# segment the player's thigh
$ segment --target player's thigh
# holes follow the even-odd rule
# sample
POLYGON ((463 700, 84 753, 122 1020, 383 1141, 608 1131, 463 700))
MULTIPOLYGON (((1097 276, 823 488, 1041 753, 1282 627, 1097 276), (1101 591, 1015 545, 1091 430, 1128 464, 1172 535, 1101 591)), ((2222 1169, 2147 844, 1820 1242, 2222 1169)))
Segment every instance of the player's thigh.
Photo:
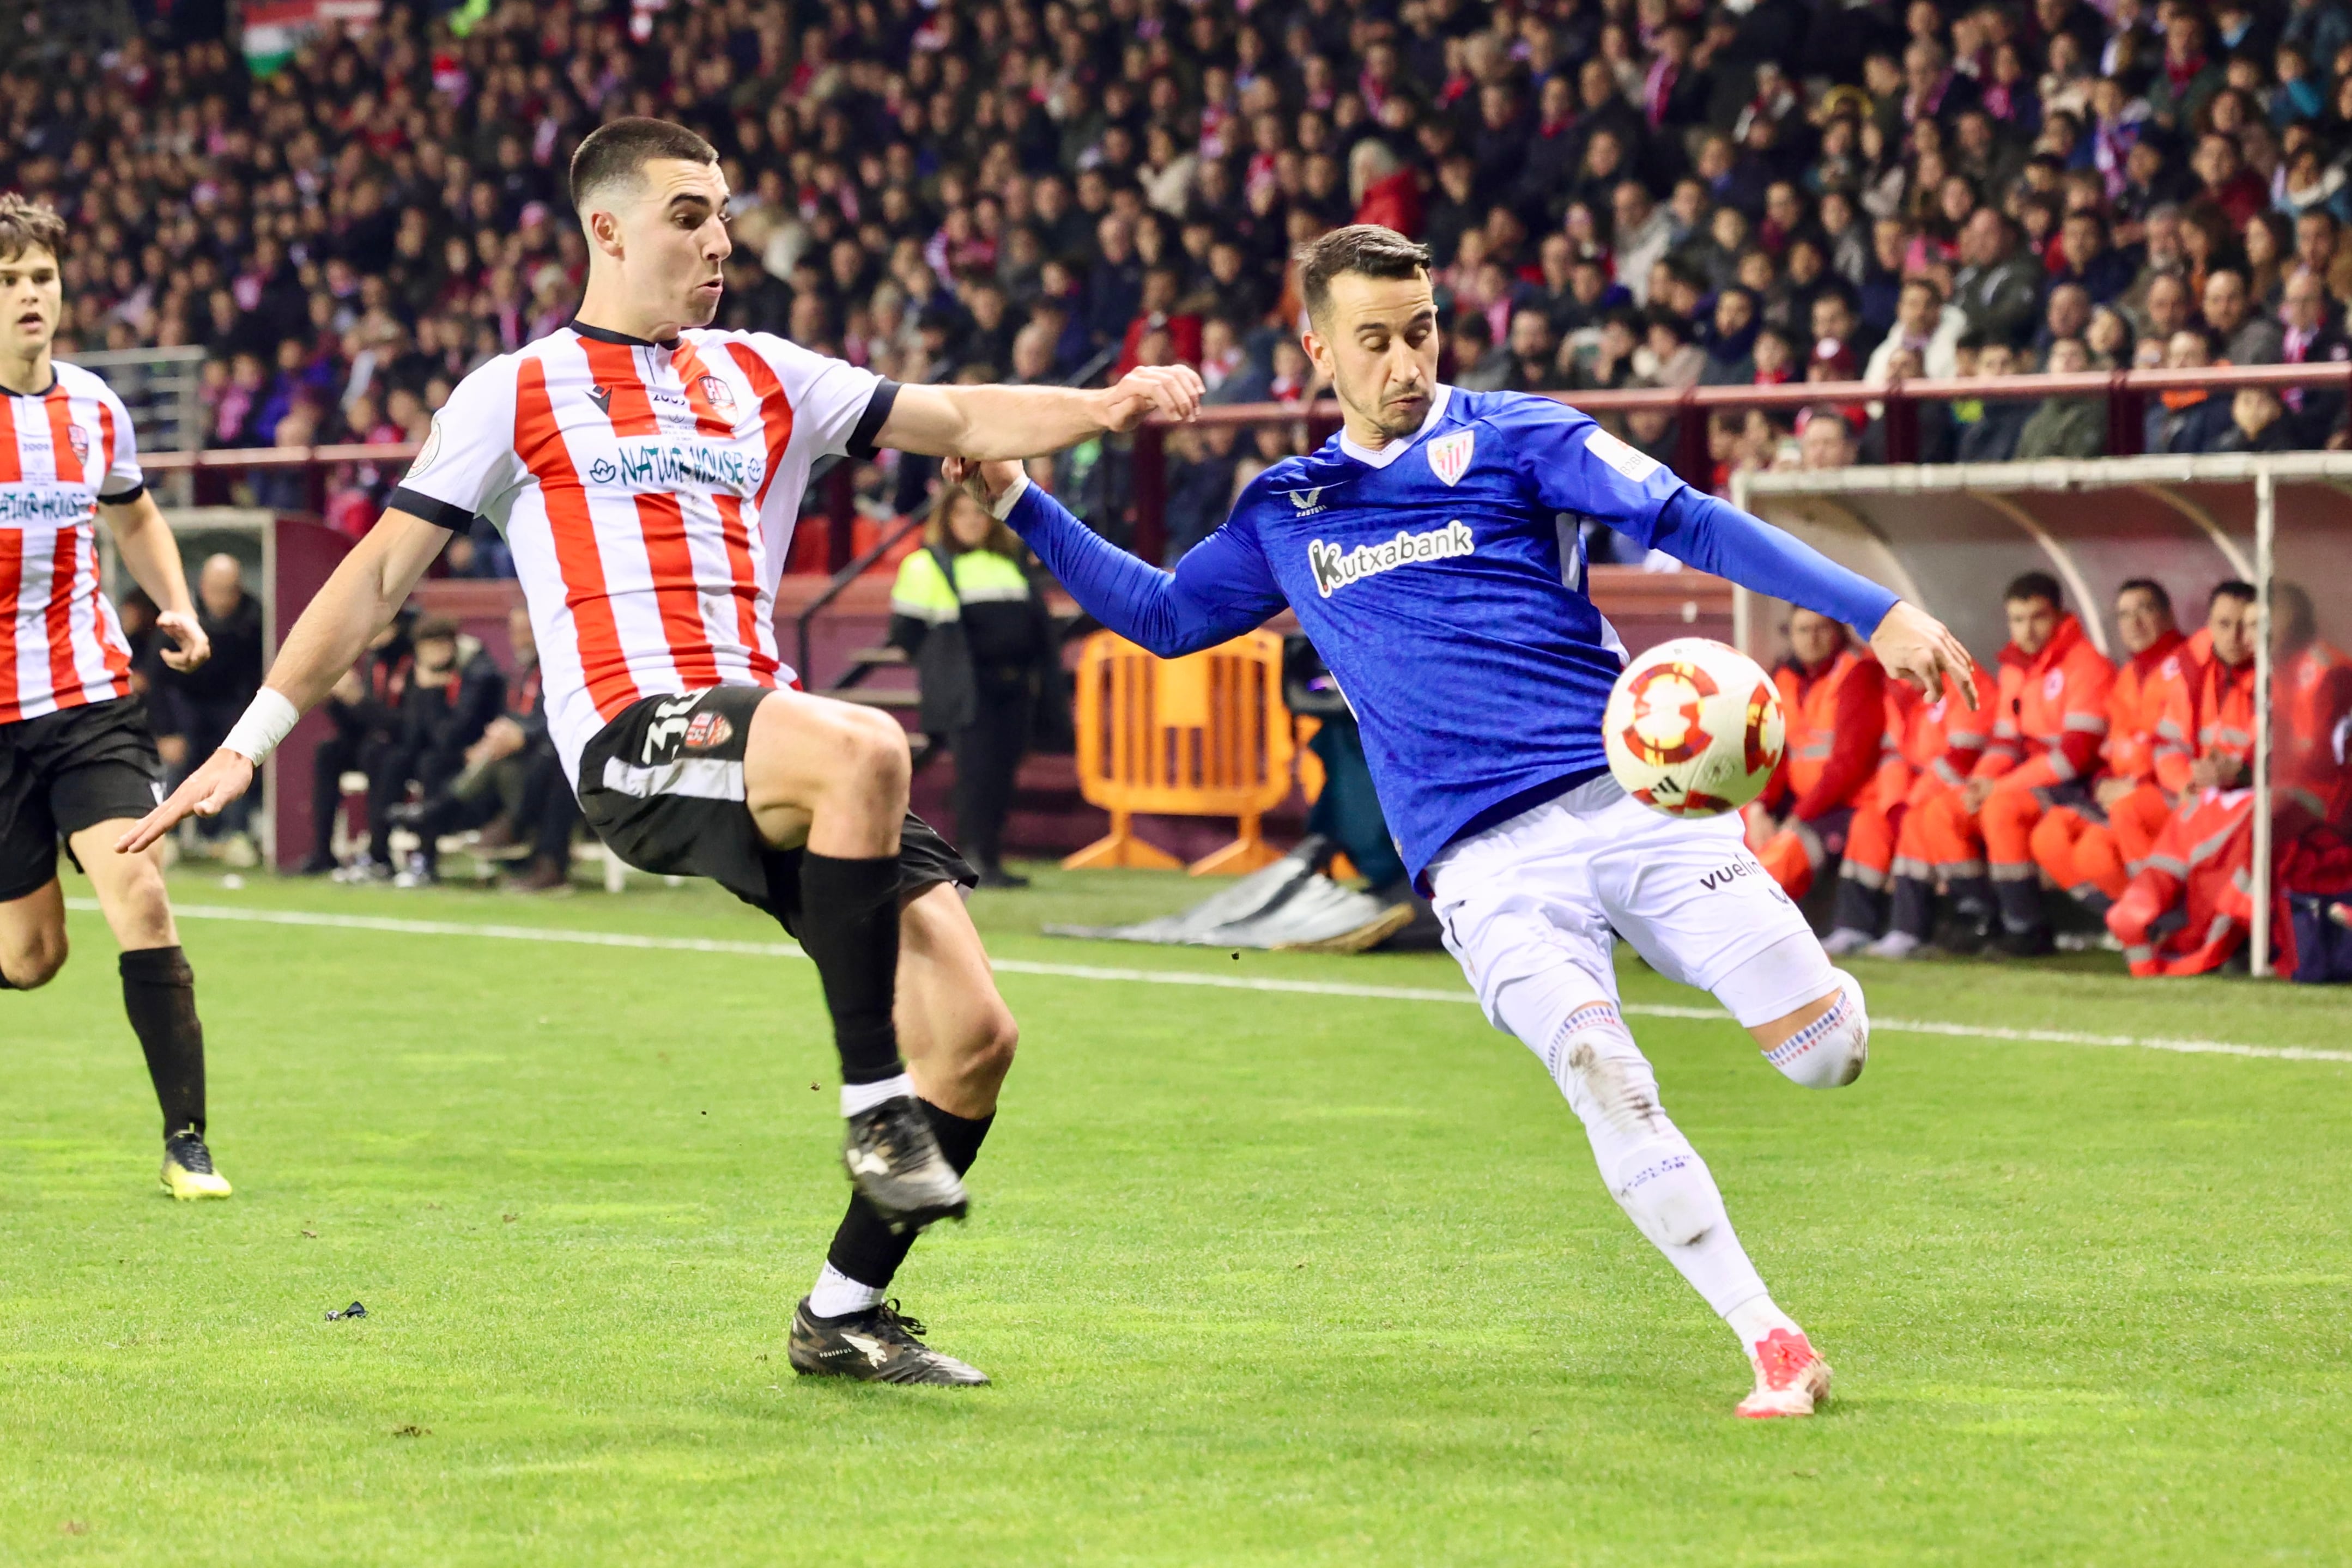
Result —
POLYGON ((1711 991, 1749 958, 1792 937, 1814 938, 1795 904, 1746 845, 1738 818, 1677 819, 1664 817, 1630 800, 1612 809, 1605 847, 1594 859, 1594 885, 1611 924, 1653 967, 1673 980, 1711 991))
POLYGON ((137 824, 137 817, 106 819, 70 833, 66 841, 76 863, 89 878, 102 914, 121 949, 131 951, 177 945, 176 926, 169 903, 161 841, 131 854, 118 852, 114 845, 137 824))
POLYGON ((743 758, 744 800, 767 844, 785 850, 805 844, 813 819, 821 805, 837 805, 868 813, 893 830, 905 810, 911 768, 905 730, 893 716, 877 709, 788 690, 761 693, 751 716, 743 758))
POLYGON ((1448 851, 1429 870, 1432 902, 1447 947, 1459 963, 1490 1022, 1541 1051, 1551 1016, 1594 999, 1614 1003, 1613 936, 1589 877, 1580 823, 1561 813, 1551 813, 1492 830, 1448 851))
POLYGON ((997 1087, 1011 1065, 1018 1036, 1016 1021, 997 989, 984 946, 964 904, 961 890, 952 883, 938 881, 902 904, 900 952, 894 1013, 901 1049, 919 1092, 930 1102, 959 1115, 978 1117, 993 1110, 997 1087))

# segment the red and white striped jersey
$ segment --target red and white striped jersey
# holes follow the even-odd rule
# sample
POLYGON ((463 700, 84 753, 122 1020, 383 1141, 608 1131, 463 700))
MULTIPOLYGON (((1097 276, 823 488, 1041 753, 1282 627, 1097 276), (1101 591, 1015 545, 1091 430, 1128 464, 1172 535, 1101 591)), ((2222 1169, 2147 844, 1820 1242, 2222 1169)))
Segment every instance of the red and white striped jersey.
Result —
POLYGON ((480 366, 457 385, 390 505, 453 529, 485 517, 501 530, 513 554, 540 651, 551 735, 575 785, 581 751, 603 727, 635 700, 724 685, 773 686, 793 679, 779 658, 772 604, 812 463, 822 455, 867 452, 898 389, 872 373, 765 333, 695 329, 663 346, 587 327, 573 327, 480 366))
POLYGON ((41 395, 0 395, 0 725, 130 695, 131 653, 116 612, 100 591, 95 534, 96 505, 132 501, 143 489, 131 421, 122 402, 100 377, 77 366, 56 361, 52 385, 41 395))

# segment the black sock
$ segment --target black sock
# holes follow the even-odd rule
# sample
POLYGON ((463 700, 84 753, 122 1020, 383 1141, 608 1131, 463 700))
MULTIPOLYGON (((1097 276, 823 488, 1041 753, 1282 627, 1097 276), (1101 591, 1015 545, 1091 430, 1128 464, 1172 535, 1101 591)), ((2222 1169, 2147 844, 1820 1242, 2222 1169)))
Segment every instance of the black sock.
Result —
POLYGON ((845 1084, 877 1082, 904 1071, 892 1019, 899 945, 898 858, 842 859, 803 851, 801 860, 800 944, 817 968, 834 1027, 845 1084))
MULTIPOLYGON (((827 1262, 843 1275, 877 1291, 887 1287, 916 1240, 916 1233, 894 1234, 862 1196, 853 1195, 828 1252, 827 1262)), ((976 1120, 958 1116, 925 1101, 919 1101, 945 1158, 960 1176, 970 1169, 992 1124, 993 1113, 976 1120)))
POLYGON ((164 1118, 166 1136, 192 1128, 201 1135, 205 1126, 205 1088, 203 1030, 195 1008, 192 971, 180 946, 123 951, 119 961, 126 1013, 140 1040, 164 1118))

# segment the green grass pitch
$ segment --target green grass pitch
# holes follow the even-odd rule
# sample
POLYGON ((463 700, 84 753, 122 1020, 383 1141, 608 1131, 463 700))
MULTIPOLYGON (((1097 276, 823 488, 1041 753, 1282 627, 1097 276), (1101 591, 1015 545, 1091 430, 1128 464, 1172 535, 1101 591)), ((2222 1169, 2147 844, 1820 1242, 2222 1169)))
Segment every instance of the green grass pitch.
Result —
MULTIPOLYGON (((923 1242, 897 1292, 997 1386, 961 1394, 814 1384, 789 1375, 782 1330, 841 1207, 834 1084, 814 972, 789 959, 187 919, 211 1044, 214 1142, 239 1195, 227 1205, 174 1206, 155 1189, 156 1122, 100 921, 77 912, 69 968, 42 993, 0 996, 0 1563, 719 1564, 2240 1563, 2352 1561, 2352 1064, 1881 1032, 1859 1085, 1822 1095, 1783 1082, 1727 1020, 1634 1019, 1675 1115, 1713 1166, 1759 1266, 1839 1370, 1838 1398, 1813 1422, 1735 1422, 1748 1373, 1730 1338, 1600 1189, 1579 1127, 1530 1055, 1464 1005, 1006 974, 1025 1039, 967 1224, 923 1242)), ((1879 1017, 2345 1049, 2346 995, 2231 981, 2136 984, 2088 961, 2065 967, 1858 965, 1879 1017)), ((1127 918, 1199 896, 1181 877, 1048 875, 1041 889, 974 903, 1000 958, 1463 990, 1442 956, 1342 959, 1137 948, 1042 939, 1040 920, 1127 918)), ((533 904, 460 889, 407 894, 180 875, 183 903, 762 942, 780 935, 707 886, 533 904)), ((1629 965, 1629 1000, 1703 1001, 1629 965)))

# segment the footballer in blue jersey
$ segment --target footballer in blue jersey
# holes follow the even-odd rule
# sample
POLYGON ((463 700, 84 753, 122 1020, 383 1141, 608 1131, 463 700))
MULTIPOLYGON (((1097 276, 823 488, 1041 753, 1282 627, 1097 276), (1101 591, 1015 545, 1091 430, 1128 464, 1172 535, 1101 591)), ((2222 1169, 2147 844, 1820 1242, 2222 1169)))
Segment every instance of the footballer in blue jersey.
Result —
POLYGON ((1378 225, 1350 225, 1307 244, 1296 258, 1309 323, 1301 342, 1340 401, 1344 428, 1316 452, 1274 464, 1248 485, 1226 524, 1165 573, 1103 541, 1008 464, 950 465, 1024 538, 1086 609, 1112 630, 1166 657, 1216 644, 1290 607, 1358 715, 1370 770, 1409 873, 1426 893, 1490 1020, 1534 1050, 1582 1120, 1609 1191, 1739 1337, 1756 1377, 1741 1416, 1809 1415, 1830 1383, 1827 1365, 1770 1296, 1736 1235, 1707 1167, 1662 1109, 1654 1074, 1626 1028, 1614 989, 1613 932, 1668 977, 1713 991, 1792 1081, 1821 1089, 1852 1082, 1866 1060, 1867 1020, 1859 984, 1832 965, 1800 914, 1743 845, 1738 818, 1669 819, 1627 798, 1606 769, 1600 721, 1625 651, 1585 592, 1580 524, 1594 518, 1692 565, 1855 626, 1891 672, 1928 690, 1971 680, 1967 651, 1933 618, 1762 522, 1698 491, 1564 404, 1531 394, 1465 392, 1436 381, 1440 335, 1425 248, 1378 225))

